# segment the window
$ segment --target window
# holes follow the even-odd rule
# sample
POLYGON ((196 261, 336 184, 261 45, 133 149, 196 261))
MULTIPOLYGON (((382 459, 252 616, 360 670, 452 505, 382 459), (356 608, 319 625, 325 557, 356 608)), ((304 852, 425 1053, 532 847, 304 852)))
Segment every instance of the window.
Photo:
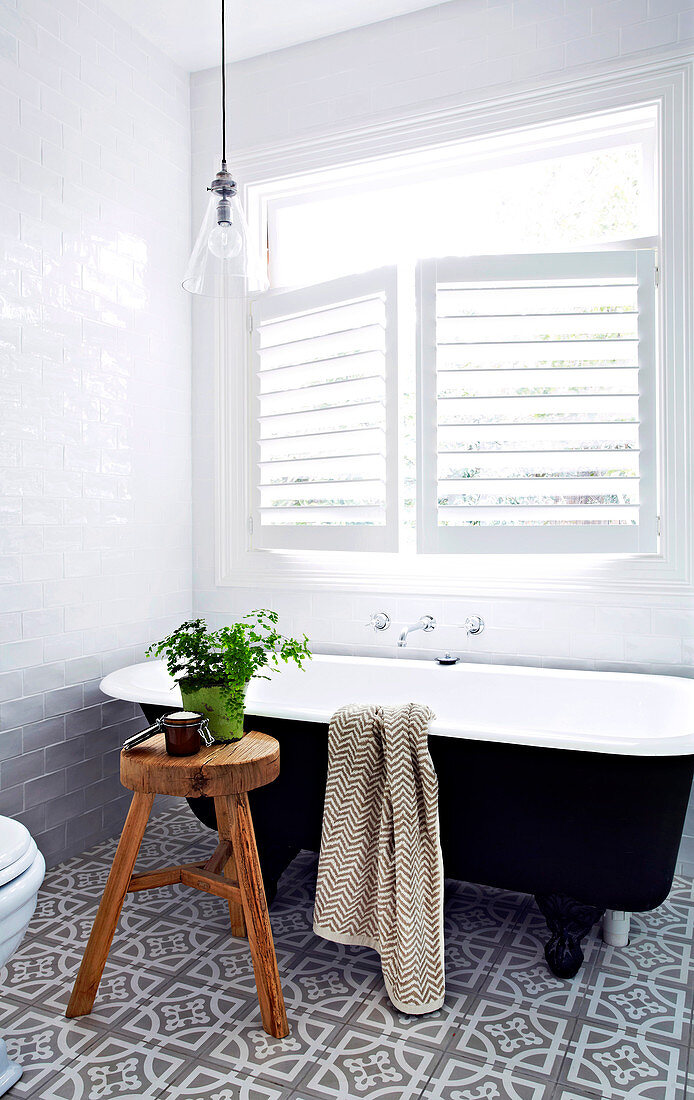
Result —
POLYGON ((654 458, 655 417, 654 266, 652 251, 610 251, 594 253, 527 255, 423 262, 418 270, 420 334, 420 472, 419 547, 426 552, 655 552, 657 545, 654 458))
MULTIPOLYGON (((652 250, 505 256, 422 261, 417 268, 417 298, 412 310, 419 334, 417 373, 419 399, 412 438, 419 453, 416 478, 417 549, 421 552, 635 553, 656 551, 654 269, 652 250)), ((260 549, 398 550, 398 428, 396 271, 386 269, 263 298, 256 304, 254 322, 254 545, 260 549)))
POLYGON ((657 213, 655 174, 655 108, 641 107, 317 173, 292 181, 266 203, 271 292, 253 305, 252 544, 255 549, 400 551, 406 553, 654 553, 657 549, 655 272, 657 213))
POLYGON ((650 105, 612 113, 590 115, 556 124, 461 142, 416 153, 395 155, 352 166, 317 173, 283 182, 267 203, 270 285, 277 289, 315 284, 347 274, 432 257, 562 251, 601 247, 654 238, 658 231, 656 171, 657 115, 650 105))
POLYGON ((356 276, 258 301, 254 313, 255 401, 254 431, 256 506, 254 522, 254 544, 260 548, 289 548, 387 551, 397 549, 397 418, 396 277, 393 268, 356 276))

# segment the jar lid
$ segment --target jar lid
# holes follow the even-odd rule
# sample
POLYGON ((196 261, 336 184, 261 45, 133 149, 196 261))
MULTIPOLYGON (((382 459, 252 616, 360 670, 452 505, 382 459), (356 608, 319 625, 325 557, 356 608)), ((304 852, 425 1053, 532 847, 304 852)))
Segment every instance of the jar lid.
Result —
POLYGON ((178 711, 164 716, 164 724, 183 725, 191 725, 199 723, 202 719, 202 715, 196 712, 178 711))

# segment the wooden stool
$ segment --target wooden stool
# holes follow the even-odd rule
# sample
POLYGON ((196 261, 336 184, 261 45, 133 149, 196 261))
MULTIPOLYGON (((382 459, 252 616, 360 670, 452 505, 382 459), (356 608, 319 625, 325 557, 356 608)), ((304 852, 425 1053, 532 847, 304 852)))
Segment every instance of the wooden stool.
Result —
POLYGON ((135 792, 65 1016, 74 1018, 91 1012, 126 893, 180 882, 229 901, 232 935, 248 937, 264 1031, 279 1039, 287 1035, 289 1030, 278 971, 247 791, 271 783, 279 773, 279 744, 274 738, 259 732, 249 732, 238 742, 203 747, 195 756, 177 757, 167 755, 163 733, 121 756, 121 783, 135 792), (214 796, 219 835, 219 844, 208 862, 186 864, 138 873, 132 873, 156 792, 187 797, 205 795, 214 796))

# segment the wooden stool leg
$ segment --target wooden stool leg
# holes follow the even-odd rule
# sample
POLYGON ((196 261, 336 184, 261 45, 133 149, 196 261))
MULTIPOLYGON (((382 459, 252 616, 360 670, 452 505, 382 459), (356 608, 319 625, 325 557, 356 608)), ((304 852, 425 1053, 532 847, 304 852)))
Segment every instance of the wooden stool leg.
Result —
MULTIPOLYGON (((243 907, 243 905, 230 901, 229 906, 232 936, 243 938, 247 937, 247 930, 243 907)), ((230 851, 229 857, 223 869, 223 873, 226 878, 233 882, 238 882, 238 871, 234 854, 233 847, 230 851)))
MULTIPOLYGON (((223 839, 220 833, 220 842, 212 857, 208 862, 205 869, 217 873, 222 873, 230 882, 238 883, 236 864, 231 841, 223 839)), ((246 938, 246 928, 242 904, 229 901, 229 907, 232 935, 241 938, 246 938)))
POLYGON ((252 959, 263 1026, 266 1032, 277 1038, 284 1038, 289 1031, 283 995, 281 987, 252 820, 247 793, 214 797, 220 836, 232 842, 252 959))
POLYGON ((91 1011, 102 975, 154 798, 153 794, 138 793, 134 794, 95 920, 66 1012, 68 1018, 84 1015, 91 1011))

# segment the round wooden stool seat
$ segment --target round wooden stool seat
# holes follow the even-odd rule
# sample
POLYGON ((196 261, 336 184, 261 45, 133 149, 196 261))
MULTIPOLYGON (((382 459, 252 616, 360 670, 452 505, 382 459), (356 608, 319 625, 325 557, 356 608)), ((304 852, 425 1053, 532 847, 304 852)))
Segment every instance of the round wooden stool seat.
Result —
POLYGON ((224 744, 216 743, 208 747, 204 746, 193 756, 176 757, 166 754, 164 733, 159 734, 121 756, 120 776, 122 784, 131 790, 145 793, 197 797, 202 795, 219 796, 242 793, 270 783, 280 774, 280 752, 278 740, 259 731, 250 731, 241 740, 224 744))

